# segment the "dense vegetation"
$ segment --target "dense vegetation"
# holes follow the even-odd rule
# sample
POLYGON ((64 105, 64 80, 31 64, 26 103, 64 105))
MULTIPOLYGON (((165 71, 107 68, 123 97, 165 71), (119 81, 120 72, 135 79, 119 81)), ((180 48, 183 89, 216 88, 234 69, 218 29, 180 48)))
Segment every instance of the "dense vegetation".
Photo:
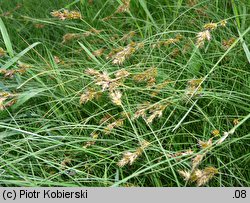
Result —
POLYGON ((225 0, 93 0, 10 0, 1 0, 0 6, 0 186, 7 186, 244 186, 250 186, 250 125, 249 121, 250 113, 250 54, 249 50, 250 36, 250 5, 249 1, 225 0))

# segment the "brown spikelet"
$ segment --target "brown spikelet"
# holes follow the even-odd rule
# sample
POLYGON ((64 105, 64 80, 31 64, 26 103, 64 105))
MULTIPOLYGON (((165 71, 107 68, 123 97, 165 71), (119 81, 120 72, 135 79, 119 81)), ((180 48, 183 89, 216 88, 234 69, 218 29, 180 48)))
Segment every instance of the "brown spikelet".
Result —
POLYGON ((108 126, 104 129, 105 133, 106 134, 110 134, 113 129, 119 127, 123 126, 124 122, 124 121, 123 117, 122 119, 115 120, 115 121, 107 125, 108 126))
POLYGON ((5 51, 1 46, 0 49, 0 57, 1 57, 5 56, 6 52, 5 51))
POLYGON ((190 179, 191 175, 189 171, 183 170, 178 170, 178 173, 183 177, 185 181, 188 181, 190 179))
POLYGON ((203 80, 201 79, 193 79, 189 81, 188 80, 188 84, 186 89, 185 94, 190 97, 196 96, 201 94, 202 90, 201 84, 203 80))
POLYGON ((202 27, 206 30, 213 30, 217 28, 218 24, 216 23, 209 23, 207 24, 206 24, 202 27))
POLYGON ((122 94, 119 90, 115 90, 115 91, 110 92, 110 94, 109 94, 112 101, 115 105, 121 106, 122 104, 121 100, 122 94))
POLYGON ((239 120, 238 119, 234 119, 233 122, 234 127, 235 126, 239 124, 239 120))
POLYGON ((199 32, 196 37, 197 38, 196 43, 196 45, 198 48, 203 47, 204 44, 206 40, 209 41, 211 40, 211 35, 209 30, 204 30, 206 31, 199 32))
POLYGON ((98 138, 99 134, 95 132, 94 132, 90 134, 92 135, 91 136, 93 140, 92 141, 88 141, 83 147, 83 148, 87 148, 95 144, 95 143, 98 138))
POLYGON ((212 139, 214 138, 211 138, 207 141, 203 141, 199 140, 198 143, 202 150, 203 149, 207 149, 211 147, 212 145, 212 139))
POLYGON ((222 42, 222 45, 225 50, 229 49, 231 45, 235 42, 236 39, 233 37, 227 40, 223 40, 222 42))
POLYGON ((158 72, 157 68, 153 67, 152 67, 147 70, 141 73, 137 74, 133 77, 133 80, 137 82, 146 82, 149 87, 154 85, 155 83, 158 72))
POLYGON ((211 132, 214 137, 215 137, 219 136, 220 132, 220 131, 216 129, 211 132))
POLYGON ((101 48, 97 50, 95 50, 92 54, 97 57, 98 57, 102 56, 105 50, 105 48, 101 48))
POLYGON ((88 102, 89 101, 93 100, 94 98, 98 98, 99 94, 100 93, 93 88, 90 88, 86 89, 86 91, 81 95, 80 100, 80 104, 83 104, 88 102))
POLYGON ((128 151, 123 153, 123 155, 122 159, 116 164, 120 167, 122 167, 128 164, 131 165, 133 164, 136 159, 140 156, 141 156, 142 153, 144 149, 148 147, 151 144, 147 141, 143 140, 141 145, 140 147, 136 149, 136 151, 132 153, 133 152, 128 152, 128 151))
POLYGON ((205 155, 203 154, 199 154, 195 156, 192 160, 192 169, 198 168, 197 167, 201 162, 203 159, 205 155))
POLYGON ((61 10, 63 11, 52 11, 51 14, 52 16, 61 20, 72 19, 81 19, 82 17, 80 12, 76 11, 70 11, 66 9, 61 10))

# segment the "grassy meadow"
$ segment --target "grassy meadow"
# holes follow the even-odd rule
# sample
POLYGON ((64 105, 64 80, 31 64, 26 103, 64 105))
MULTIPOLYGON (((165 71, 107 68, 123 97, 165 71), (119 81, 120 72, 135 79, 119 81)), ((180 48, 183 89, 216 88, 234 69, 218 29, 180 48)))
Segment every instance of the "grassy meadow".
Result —
POLYGON ((198 186, 217 187, 250 186, 250 47, 250 2, 245 0, 54 0, 0 0, 0 186, 70 186, 121 187, 183 187, 198 186))

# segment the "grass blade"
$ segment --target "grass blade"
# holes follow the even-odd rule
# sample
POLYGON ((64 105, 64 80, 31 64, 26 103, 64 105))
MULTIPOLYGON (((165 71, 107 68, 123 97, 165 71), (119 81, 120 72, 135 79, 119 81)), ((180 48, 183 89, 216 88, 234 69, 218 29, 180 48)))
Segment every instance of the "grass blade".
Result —
POLYGON ((5 44, 7 51, 12 58, 14 56, 14 52, 13 50, 11 41, 6 28, 4 24, 4 23, 0 17, 0 30, 5 44))
POLYGON ((8 62, 1 67, 3 69, 7 69, 11 66, 16 62, 24 55, 30 50, 39 44, 40 44, 40 42, 36 42, 29 46, 21 52, 19 53, 8 61, 8 62))

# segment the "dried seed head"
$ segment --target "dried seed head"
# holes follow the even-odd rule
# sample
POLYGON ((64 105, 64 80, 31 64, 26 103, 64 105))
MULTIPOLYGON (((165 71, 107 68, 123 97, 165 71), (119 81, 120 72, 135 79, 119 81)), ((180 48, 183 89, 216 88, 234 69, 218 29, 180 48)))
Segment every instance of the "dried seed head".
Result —
POLYGON ((0 57, 6 56, 5 55, 6 53, 4 49, 0 47, 0 57))
POLYGON ((239 120, 238 119, 234 119, 233 122, 234 127, 235 126, 239 124, 239 120))
POLYGON ((216 129, 211 132, 213 136, 216 136, 214 137, 219 136, 220 132, 220 131, 216 129))
POLYGON ((229 49, 231 45, 235 42, 236 39, 233 37, 227 40, 223 40, 222 42, 222 45, 225 50, 229 49))
POLYGON ((80 12, 76 11, 70 11, 66 9, 61 10, 63 11, 52 11, 51 14, 52 16, 57 18, 61 20, 72 19, 81 19, 82 17, 80 12))
POLYGON ((110 92, 110 97, 112 101, 115 105, 121 106, 122 105, 121 96, 122 98, 122 93, 120 91, 116 90, 112 92, 110 92))
POLYGON ((89 101, 93 100, 98 94, 98 93, 95 89, 91 88, 89 88, 81 95, 80 100, 80 104, 83 104, 88 102, 89 101))
POLYGON ((122 69, 118 71, 115 73, 116 78, 124 78, 129 76, 131 74, 129 72, 124 69, 122 69))
POLYGON ((192 168, 195 169, 201 162, 203 160, 204 154, 199 154, 195 156, 192 160, 192 168))
POLYGON ((206 184, 208 181, 214 177, 214 175, 218 173, 218 169, 217 169, 213 167, 206 167, 205 169, 197 173, 196 171, 197 181, 196 179, 197 186, 201 186, 206 184))
POLYGON ((82 147, 85 148, 89 147, 95 144, 96 140, 97 139, 98 139, 99 134, 97 132, 93 132, 92 134, 91 132, 91 136, 93 140, 94 141, 89 141, 82 147))
POLYGON ((198 141, 199 145, 201 148, 202 149, 207 149, 211 147, 212 145, 212 139, 214 138, 210 138, 209 140, 205 142, 200 140, 198 141))
POLYGON ((220 26, 225 27, 227 23, 227 21, 226 20, 222 20, 220 23, 220 26))
POLYGON ((185 181, 188 181, 190 179, 191 175, 189 171, 182 170, 178 170, 178 173, 183 177, 185 181))
POLYGON ((102 56, 105 50, 105 48, 101 48, 97 50, 92 53, 94 56, 98 57, 102 56))
POLYGON ((206 30, 212 30, 216 29, 218 25, 216 24, 218 23, 209 23, 207 24, 206 24, 202 27, 206 30))
POLYGON ((147 141, 143 140, 141 146, 142 147, 137 148, 135 152, 131 153, 133 152, 124 152, 123 154, 123 158, 116 164, 120 167, 122 167, 128 164, 131 165, 133 164, 136 159, 140 156, 141 156, 142 153, 144 149, 148 147, 150 143, 147 141))
POLYGON ((110 124, 109 123, 105 129, 104 128, 105 134, 110 134, 113 129, 119 127, 123 126, 124 122, 124 119, 119 119, 115 121, 110 124))
POLYGON ((196 45, 198 48, 203 46, 206 40, 210 41, 211 39, 211 35, 209 30, 204 30, 206 31, 199 32, 196 37, 197 38, 196 45))
POLYGON ((120 40, 122 41, 126 41, 133 37, 136 33, 135 31, 130 31, 130 32, 124 35, 120 40))
POLYGON ((118 8, 115 12, 115 13, 119 13, 128 12, 130 8, 130 0, 122 0, 123 4, 120 6, 118 8))

